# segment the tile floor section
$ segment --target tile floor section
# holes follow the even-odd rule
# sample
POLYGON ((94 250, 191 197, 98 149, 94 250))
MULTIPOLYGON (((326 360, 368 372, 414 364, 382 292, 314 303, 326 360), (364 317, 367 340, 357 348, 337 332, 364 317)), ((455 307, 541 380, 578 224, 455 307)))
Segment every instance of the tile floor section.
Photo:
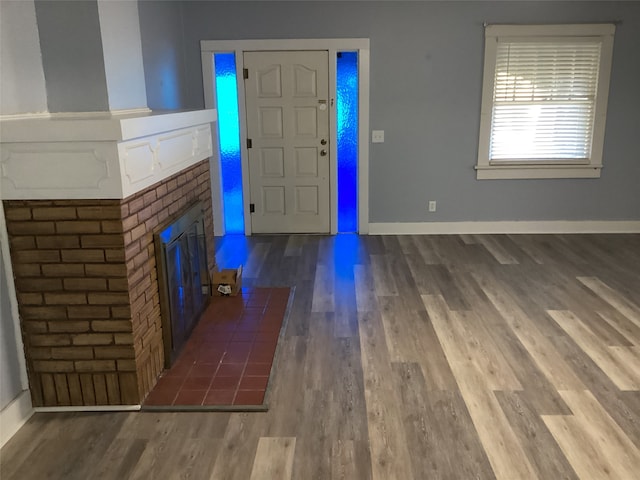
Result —
POLYGON ((217 407, 230 406, 235 407, 263 405, 272 364, 290 293, 290 288, 246 288, 237 297, 213 297, 180 355, 172 367, 164 373, 145 401, 143 406, 158 407, 217 407))

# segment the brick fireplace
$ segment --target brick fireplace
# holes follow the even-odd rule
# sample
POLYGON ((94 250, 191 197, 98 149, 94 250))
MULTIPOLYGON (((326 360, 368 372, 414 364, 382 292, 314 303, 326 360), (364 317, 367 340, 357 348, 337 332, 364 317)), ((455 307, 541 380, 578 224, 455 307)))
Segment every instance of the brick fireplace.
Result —
POLYGON ((0 136, 0 186, 31 399, 34 407, 92 407, 140 405, 156 382, 165 365, 161 312, 154 235, 198 202, 203 207, 208 269, 214 268, 212 201, 210 159, 214 155, 210 124, 217 118, 215 110, 152 112, 147 110, 129 113, 87 113, 18 119, 3 121, 0 136))
POLYGON ((209 268, 214 267, 213 236, 209 163, 206 159, 123 200, 9 200, 4 202, 28 371, 34 406, 139 404, 154 385, 164 366, 159 293, 153 236, 161 227, 197 200, 204 205, 209 268))

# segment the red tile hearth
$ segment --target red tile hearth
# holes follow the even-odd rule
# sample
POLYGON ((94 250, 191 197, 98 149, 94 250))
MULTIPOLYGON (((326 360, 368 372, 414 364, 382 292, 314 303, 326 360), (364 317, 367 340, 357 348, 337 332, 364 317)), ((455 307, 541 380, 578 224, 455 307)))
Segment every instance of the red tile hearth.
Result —
POLYGON ((290 294, 290 288, 245 288, 237 297, 213 297, 210 304, 203 314, 182 352, 172 367, 164 372, 157 384, 145 400, 143 409, 194 409, 223 410, 264 409, 264 401, 272 365, 290 294))

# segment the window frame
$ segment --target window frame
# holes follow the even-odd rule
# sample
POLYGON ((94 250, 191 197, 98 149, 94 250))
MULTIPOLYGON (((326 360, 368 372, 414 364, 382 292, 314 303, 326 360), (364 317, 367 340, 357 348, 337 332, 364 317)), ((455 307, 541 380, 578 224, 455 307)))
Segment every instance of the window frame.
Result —
POLYGON ((478 155, 476 167, 477 180, 488 179, 529 179, 552 178, 599 178, 602 167, 602 159, 612 59, 615 24, 565 24, 563 25, 486 25, 485 30, 485 48, 478 155), (493 101, 498 40, 505 37, 516 39, 541 39, 547 37, 566 38, 568 42, 577 37, 598 37, 601 42, 601 51, 594 114, 591 154, 587 162, 578 163, 574 160, 524 161, 511 162, 505 161, 492 162, 489 157, 493 110, 493 101))

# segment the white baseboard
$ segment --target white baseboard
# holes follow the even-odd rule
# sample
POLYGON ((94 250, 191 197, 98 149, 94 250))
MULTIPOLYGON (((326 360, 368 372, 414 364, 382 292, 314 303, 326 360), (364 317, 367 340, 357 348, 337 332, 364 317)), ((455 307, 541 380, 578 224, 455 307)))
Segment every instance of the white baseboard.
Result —
POLYGON ((30 393, 29 389, 22 392, 9 404, 0 412, 0 447, 2 447, 24 424, 34 413, 32 406, 30 393))
POLYGON ((369 234, 374 235, 431 234, 564 234, 587 233, 640 233, 640 221, 509 221, 479 222, 468 221, 464 222, 445 222, 369 223, 369 234))
POLYGON ((34 410, 37 413, 51 413, 74 412, 115 412, 138 411, 141 409, 141 405, 98 405, 94 406, 66 406, 44 407, 35 407, 34 410))

